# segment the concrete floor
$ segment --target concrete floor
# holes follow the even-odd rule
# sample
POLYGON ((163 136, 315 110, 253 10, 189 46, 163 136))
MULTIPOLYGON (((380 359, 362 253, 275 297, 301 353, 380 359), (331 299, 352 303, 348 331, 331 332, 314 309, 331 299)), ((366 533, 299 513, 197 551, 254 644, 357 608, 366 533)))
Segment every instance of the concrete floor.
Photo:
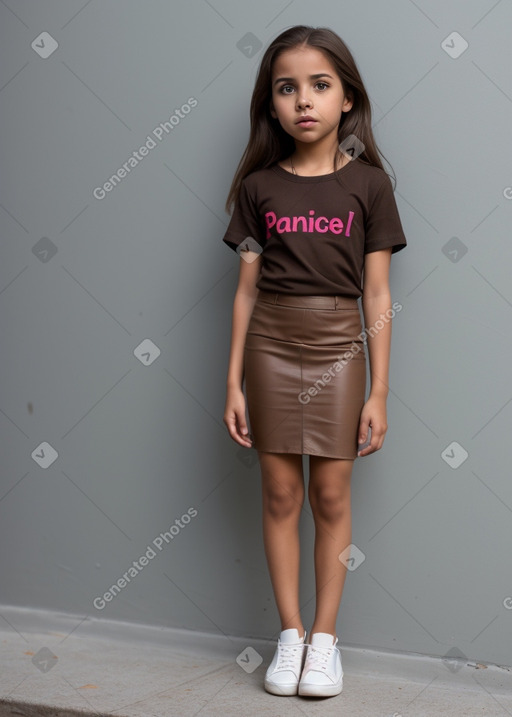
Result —
POLYGON ((261 716, 349 715, 353 717, 471 717, 512 715, 512 670, 503 667, 387 653, 341 646, 345 685, 340 695, 330 698, 276 697, 265 692, 262 684, 265 671, 275 650, 273 642, 201 634, 193 632, 106 622, 5 607, 0 610, 0 661, 0 715, 68 717, 74 708, 84 714, 124 717, 261 716), (4 705, 6 700, 53 706, 53 710, 12 708, 4 705))

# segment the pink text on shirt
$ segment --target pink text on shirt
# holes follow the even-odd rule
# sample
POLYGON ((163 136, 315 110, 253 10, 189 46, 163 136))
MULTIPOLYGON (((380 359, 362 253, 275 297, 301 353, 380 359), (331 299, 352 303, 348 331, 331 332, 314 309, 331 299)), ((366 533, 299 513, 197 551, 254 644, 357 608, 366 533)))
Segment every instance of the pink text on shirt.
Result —
POLYGON ((275 212, 270 211, 265 214, 266 225, 267 229, 266 238, 269 239, 271 235, 270 229, 274 227, 278 233, 298 232, 299 222, 303 233, 324 233, 343 234, 348 237, 350 236, 350 230, 354 215, 354 211, 349 211, 344 231, 344 224, 340 217, 334 217, 330 219, 324 216, 315 217, 315 210, 309 210, 309 217, 301 216, 284 216, 277 218, 275 212))

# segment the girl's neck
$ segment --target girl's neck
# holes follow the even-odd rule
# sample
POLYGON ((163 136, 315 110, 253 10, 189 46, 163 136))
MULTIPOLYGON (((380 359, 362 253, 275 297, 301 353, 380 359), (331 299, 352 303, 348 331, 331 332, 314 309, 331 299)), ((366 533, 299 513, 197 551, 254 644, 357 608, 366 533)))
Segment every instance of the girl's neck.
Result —
POLYGON ((317 176, 331 173, 340 169, 350 162, 350 159, 338 151, 336 153, 336 166, 334 169, 334 157, 332 156, 327 160, 325 154, 321 156, 315 156, 308 152, 304 152, 298 153, 296 149, 286 160, 284 160, 280 163, 282 167, 293 173, 306 176, 317 176))

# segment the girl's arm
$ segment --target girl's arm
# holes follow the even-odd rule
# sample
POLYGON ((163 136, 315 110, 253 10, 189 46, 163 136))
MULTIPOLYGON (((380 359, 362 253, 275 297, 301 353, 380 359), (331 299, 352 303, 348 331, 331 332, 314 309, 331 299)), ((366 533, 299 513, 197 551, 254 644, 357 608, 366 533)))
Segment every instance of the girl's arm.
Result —
POLYGON ((239 279, 233 303, 231 344, 226 386, 227 392, 224 421, 232 438, 243 446, 251 447, 250 439, 246 437, 248 431, 246 423, 245 408, 245 399, 242 391, 244 376, 243 361, 245 340, 250 319, 258 292, 256 285, 259 276, 261 265, 261 255, 250 252, 244 255, 250 259, 240 257, 239 279))
POLYGON ((391 256, 391 247, 366 254, 363 278, 363 293, 362 302, 370 365, 371 387, 368 399, 363 407, 360 420, 358 442, 365 443, 368 436, 368 428, 371 427, 371 443, 357 453, 360 457, 377 451, 382 447, 387 429, 386 408, 386 401, 388 393, 388 381, 391 335, 391 310, 391 298, 389 284, 389 271, 391 256))

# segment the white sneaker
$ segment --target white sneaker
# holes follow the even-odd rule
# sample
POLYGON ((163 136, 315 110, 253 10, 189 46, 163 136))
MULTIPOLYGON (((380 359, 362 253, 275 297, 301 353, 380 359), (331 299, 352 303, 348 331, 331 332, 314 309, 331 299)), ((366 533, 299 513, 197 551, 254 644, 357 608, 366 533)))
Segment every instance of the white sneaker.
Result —
POLYGON ((331 696, 339 694, 342 690, 343 674, 340 651, 336 646, 338 642, 338 637, 334 642, 334 636, 327 633, 314 633, 311 638, 311 642, 307 646, 307 652, 303 671, 299 682, 298 694, 304 696, 331 696))
POLYGON ((293 628, 281 631, 276 651, 265 675, 264 686, 266 691, 276 695, 296 695, 304 659, 306 631, 303 638, 299 638, 299 633, 297 629, 293 628))

